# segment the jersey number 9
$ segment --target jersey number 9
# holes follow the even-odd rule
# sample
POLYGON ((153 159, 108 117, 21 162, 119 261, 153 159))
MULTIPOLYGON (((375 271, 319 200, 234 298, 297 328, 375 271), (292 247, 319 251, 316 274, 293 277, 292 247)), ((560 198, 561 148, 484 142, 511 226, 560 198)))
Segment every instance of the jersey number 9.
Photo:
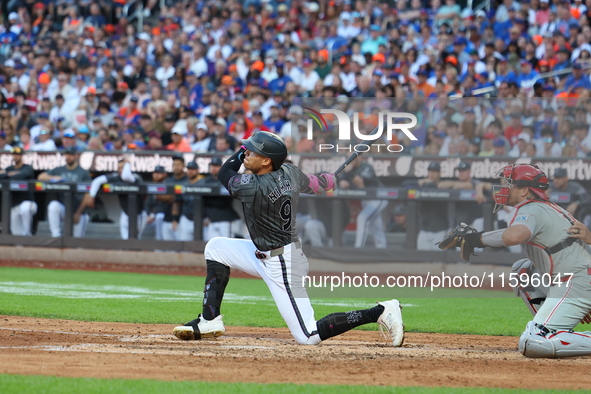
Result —
POLYGON ((283 230, 285 231, 289 231, 291 227, 292 218, 291 211, 291 199, 288 198, 288 199, 283 202, 280 209, 280 215, 284 223, 283 224, 283 230))

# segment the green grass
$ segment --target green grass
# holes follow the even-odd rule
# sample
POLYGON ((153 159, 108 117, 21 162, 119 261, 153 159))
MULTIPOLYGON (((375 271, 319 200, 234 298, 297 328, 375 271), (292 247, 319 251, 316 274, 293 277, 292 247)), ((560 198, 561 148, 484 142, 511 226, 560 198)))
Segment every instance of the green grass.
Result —
MULTIPOLYGON (((91 321, 180 324, 192 319, 199 313, 202 300, 203 277, 161 275, 1 267, 0 272, 0 314, 91 321)), ((389 297, 355 298, 317 298, 311 291, 311 297, 317 319, 332 312, 366 308, 375 305, 376 300, 396 297, 402 301, 406 330, 410 332, 425 332, 500 335, 520 335, 531 316, 521 301, 508 292, 492 292, 465 290, 446 291, 444 297, 418 298, 409 298, 404 295, 415 295, 403 289, 388 289, 389 297), (453 296, 465 297, 478 293, 481 298, 449 298, 453 296)), ((263 280, 231 278, 222 307, 225 323, 230 326, 286 327, 263 280)), ((367 330, 377 330, 375 323, 359 328, 367 330)))
MULTIPOLYGON (((79 378, 64 378, 41 376, 0 375, 0 385, 2 393, 20 393, 27 392, 45 394, 83 393, 87 394, 108 392, 113 393, 145 394, 178 393, 192 393, 203 392, 221 394, 278 393, 293 394, 308 393, 364 393, 436 394, 443 393, 474 394, 511 394, 532 393, 527 390, 481 388, 434 388, 412 387, 397 387, 326 385, 267 384, 247 383, 191 382, 193 381, 171 382, 147 380, 101 379, 79 378)), ((535 390, 539 394, 554 393, 582 393, 582 391, 535 390)))
MULTIPOLYGON (((63 270, 0 267, 0 314, 90 321, 179 324, 194 318, 199 313, 202 299, 203 278, 199 277, 63 270)), ((445 290, 435 293, 422 293, 412 289, 386 289, 385 294, 371 293, 371 298, 353 298, 355 291, 346 290, 330 294, 325 291, 311 290, 311 297, 317 318, 333 312, 367 308, 377 300, 394 297, 400 299, 404 307, 403 314, 407 331, 449 333, 501 335, 519 335, 531 317, 521 301, 508 292, 445 290)), ((284 384, 185 382, 169 382, 150 380, 102 379, 7 375, 0 374, 0 393, 34 392, 39 393, 162 393, 175 392, 250 393, 333 393, 418 393, 422 394, 457 393, 526 393, 528 390, 507 390, 484 388, 440 388, 306 385, 284 384)), ((264 282, 260 280, 231 278, 223 305, 224 321, 229 326, 238 325, 268 327, 284 327, 285 323, 279 314, 264 282)), ((376 330, 378 325, 370 324, 358 329, 376 330)), ((567 392, 547 390, 538 393, 567 392)))

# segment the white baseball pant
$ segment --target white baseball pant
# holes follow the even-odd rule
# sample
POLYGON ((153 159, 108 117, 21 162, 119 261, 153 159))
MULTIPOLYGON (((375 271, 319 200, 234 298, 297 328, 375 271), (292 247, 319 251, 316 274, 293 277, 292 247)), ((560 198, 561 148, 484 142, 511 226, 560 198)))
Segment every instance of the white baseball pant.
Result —
MULTIPOLYGON (((215 237, 224 237, 231 238, 232 234, 232 222, 226 221, 220 222, 212 222, 207 226, 203 226, 203 240, 206 242, 215 237)), ((182 215, 179 224, 180 241, 194 241, 194 221, 187 218, 186 216, 182 215)))
POLYGON ((194 222, 183 215, 181 215, 178 226, 179 236, 179 241, 194 241, 194 222))
POLYGON ((322 221, 316 219, 312 219, 311 215, 298 213, 296 219, 299 228, 303 229, 303 231, 298 231, 298 235, 304 244, 310 243, 313 246, 320 247, 325 246, 325 241, 327 238, 326 229, 322 221))
POLYGON ((221 237, 232 238, 232 231, 231 233, 232 226, 232 222, 228 221, 222 221, 220 222, 212 222, 207 226, 203 226, 203 237, 206 242, 210 240, 215 237, 221 237))
MULTIPOLYGON (((121 239, 129 239, 129 218, 127 214, 123 211, 121 211, 120 218, 120 233, 121 239)), ((147 212, 143 211, 138 214, 137 219, 137 229, 138 239, 140 239, 146 224, 147 216, 147 212)))
MULTIPOLYGON (((62 203, 56 200, 52 200, 48 205, 47 210, 47 214, 51 236, 54 237, 62 237, 61 222, 64 221, 66 208, 62 203)), ((85 236, 86 228, 89 221, 89 214, 82 214, 78 223, 73 225, 73 236, 77 238, 81 238, 85 236)))
POLYGON ((436 243, 441 242, 447 234, 446 230, 436 232, 430 231, 420 230, 418 234, 417 241, 417 250, 436 251, 440 251, 440 250, 436 243))
POLYGON ((33 217, 36 213, 38 208, 37 204, 33 201, 25 201, 11 208, 10 230, 12 235, 27 236, 31 236, 32 222, 33 217))
POLYGON ((282 316, 296 341, 301 344, 315 345, 321 342, 317 329, 314 312, 303 283, 303 277, 308 274, 309 266, 307 258, 301 249, 293 243, 285 246, 283 254, 270 258, 270 252, 266 251, 260 252, 267 257, 261 260, 255 255, 257 248, 250 240, 215 237, 208 242, 205 248, 205 259, 221 263, 233 269, 241 270, 253 276, 261 278, 265 281, 282 316))
POLYGON ((155 214, 154 227, 155 225, 155 236, 156 240, 163 240, 163 228, 165 213, 161 212, 155 214))
POLYGON ((518 346, 521 353, 528 357, 538 358, 542 357, 547 358, 581 356, 591 355, 591 337, 588 331, 584 332, 571 331, 591 312, 591 303, 589 286, 591 275, 591 268, 563 277, 567 281, 553 282, 549 289, 546 299, 534 317, 532 321, 527 324, 526 329, 521 335, 518 346), (540 331, 534 323, 540 324, 552 332, 543 335, 538 335, 540 331))
POLYGON ((163 234, 162 228, 165 214, 161 212, 162 213, 158 213, 149 215, 148 214, 148 218, 152 215, 153 215, 154 219, 154 221, 150 224, 146 224, 146 228, 152 226, 154 226, 155 232, 155 240, 162 240, 163 238, 162 232, 163 234))
POLYGON ((356 234, 355 247, 359 248, 365 245, 368 233, 371 233, 373 237, 375 247, 379 249, 386 249, 387 244, 381 212, 388 206, 388 200, 364 200, 362 203, 362 208, 357 217, 356 223, 357 227, 356 234))
POLYGON ((168 222, 164 221, 162 225, 162 232, 163 240, 172 241, 179 241, 180 239, 180 232, 178 226, 176 231, 173 230, 172 222, 168 222))
POLYGON ((569 281, 554 283, 549 287, 549 291, 545 301, 538 311, 533 320, 535 322, 542 325, 551 330, 567 330, 574 329, 577 325, 591 310, 591 290, 589 284, 591 280, 591 268, 577 273, 574 273, 569 281))
POLYGON ((232 234, 236 234, 238 238, 250 239, 250 234, 249 236, 248 230, 245 223, 242 219, 237 219, 232 222, 232 234))

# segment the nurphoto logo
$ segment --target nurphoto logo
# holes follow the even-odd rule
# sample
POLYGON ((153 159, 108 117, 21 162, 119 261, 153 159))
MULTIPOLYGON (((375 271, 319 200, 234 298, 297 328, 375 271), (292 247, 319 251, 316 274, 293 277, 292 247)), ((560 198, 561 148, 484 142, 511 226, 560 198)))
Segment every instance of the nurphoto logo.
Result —
POLYGON ((383 143, 393 141, 393 135, 399 131, 412 141, 418 141, 410 130, 418 124, 417 118, 414 114, 405 112, 380 111, 376 115, 378 125, 371 133, 363 132, 364 123, 363 114, 356 112, 352 113, 352 119, 346 112, 336 109, 322 109, 318 111, 307 106, 302 106, 303 114, 307 115, 306 130, 306 138, 314 141, 314 124, 318 126, 321 132, 327 132, 330 128, 324 115, 329 114, 332 120, 331 125, 338 127, 338 141, 327 141, 317 144, 317 152, 340 152, 344 151, 361 153, 370 151, 372 145, 377 153, 399 153, 403 151, 403 145, 383 143), (385 135, 386 139, 381 138, 385 135))

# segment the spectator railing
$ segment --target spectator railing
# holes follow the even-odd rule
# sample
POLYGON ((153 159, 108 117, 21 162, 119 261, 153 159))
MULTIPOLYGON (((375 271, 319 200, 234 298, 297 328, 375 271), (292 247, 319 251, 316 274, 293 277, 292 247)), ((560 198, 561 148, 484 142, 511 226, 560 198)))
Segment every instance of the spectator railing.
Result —
POLYGON ((132 0, 125 4, 122 10, 122 16, 126 17, 130 21, 137 19, 137 33, 143 32, 143 26, 144 12, 143 0, 132 0), (130 10, 133 6, 134 11, 130 14, 130 10))
MULTIPOLYGON (((487 87, 476 89, 471 90, 471 94, 475 96, 484 95, 484 97, 488 97, 489 98, 493 96, 497 93, 497 89, 498 88, 490 86, 492 87, 487 87)), ((465 96, 462 94, 455 94, 448 97, 451 99, 461 99, 465 96)))
MULTIPOLYGON (((573 69, 574 68, 571 67, 560 70, 547 72, 548 73, 543 73, 536 76, 532 81, 532 86, 539 80, 561 75, 568 74, 572 74, 573 69)), ((581 62, 583 66, 583 70, 591 69, 591 63, 590 63, 586 61, 581 62)))
POLYGON ((573 69, 569 67, 564 69, 540 74, 535 77, 532 81, 532 87, 538 80, 542 79, 545 79, 565 74, 571 74, 573 69))
POLYGON ((474 7, 473 5, 474 1, 475 0, 468 0, 467 5, 467 7, 471 9, 475 12, 480 10, 485 9, 488 11, 490 10, 491 1, 490 0, 486 0, 479 2, 479 4, 474 7))
MULTIPOLYGON (((0 245, 12 245, 137 250, 168 250, 202 252, 205 244, 202 240, 203 206, 203 197, 229 195, 223 187, 209 187, 153 183, 111 185, 101 188, 100 194, 127 194, 136 198, 129 198, 128 215, 134 218, 138 213, 138 199, 147 194, 194 194, 194 242, 138 240, 137 220, 129 220, 129 240, 112 239, 107 242, 103 239, 72 238, 73 216, 72 202, 73 194, 87 192, 90 184, 57 183, 34 181, 1 181, 0 185, 2 192, 2 229, 0 237, 0 245), (32 191, 36 193, 63 193, 66 210, 64 234, 61 238, 39 237, 23 237, 10 235, 11 194, 16 191, 32 191)), ((302 194, 303 198, 332 199, 332 222, 324 224, 332 227, 333 241, 332 247, 320 248, 308 247, 307 252, 310 256, 333 259, 346 262, 427 261, 456 262, 461 260, 457 251, 417 251, 416 246, 419 224, 420 204, 431 201, 448 202, 450 217, 454 218, 455 205, 475 201, 476 192, 472 190, 385 188, 368 188, 360 190, 338 190, 317 196, 302 194), (362 200, 365 199, 380 199, 406 203, 407 223, 404 248, 378 250, 374 248, 361 248, 343 247, 342 236, 346 226, 341 215, 343 205, 349 200, 362 200)), ((475 257, 473 262, 479 263, 509 264, 520 258, 518 254, 486 250, 475 257)), ((484 230, 492 230, 494 226, 493 203, 490 197, 483 204, 484 230)), ((552 193, 551 200, 567 204, 570 200, 570 193, 552 193)), ((452 218, 450 227, 457 225, 452 218)))
POLYGON ((348 40, 344 38, 339 37, 335 39, 330 39, 328 43, 327 44, 327 49, 329 54, 328 59, 328 64, 332 64, 334 59, 333 58, 339 56, 338 49, 344 46, 347 46, 349 41, 348 40), (337 51, 334 50, 336 49, 337 51))

